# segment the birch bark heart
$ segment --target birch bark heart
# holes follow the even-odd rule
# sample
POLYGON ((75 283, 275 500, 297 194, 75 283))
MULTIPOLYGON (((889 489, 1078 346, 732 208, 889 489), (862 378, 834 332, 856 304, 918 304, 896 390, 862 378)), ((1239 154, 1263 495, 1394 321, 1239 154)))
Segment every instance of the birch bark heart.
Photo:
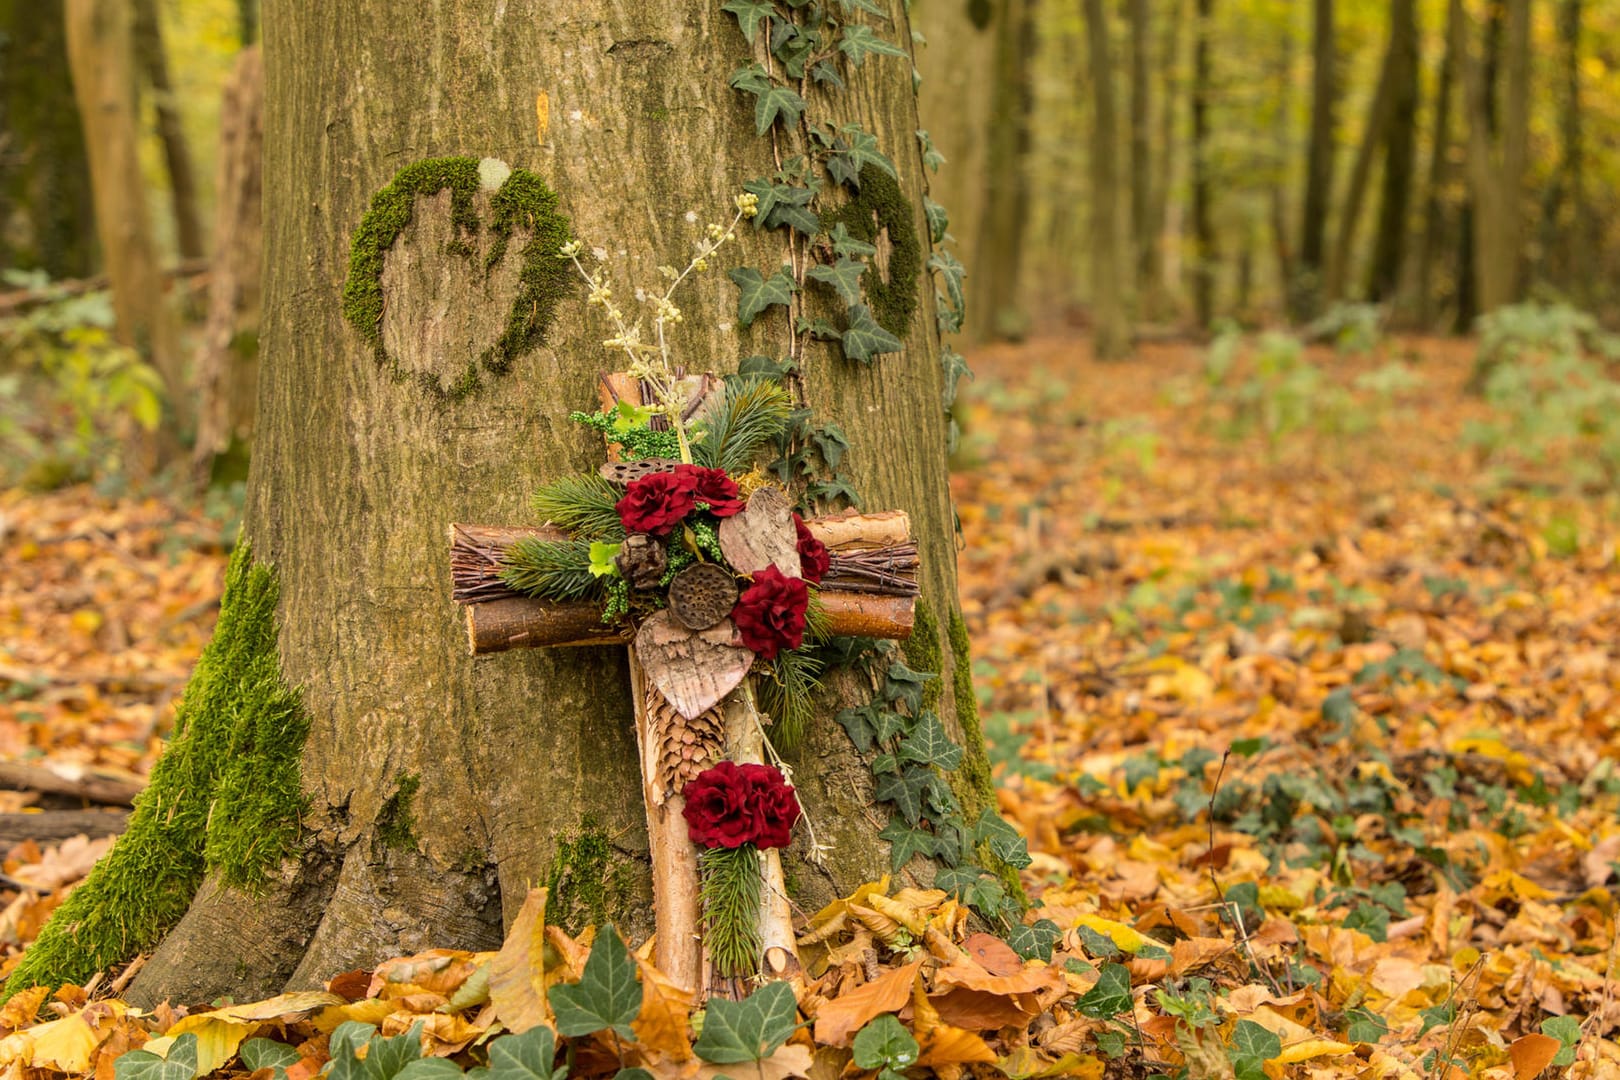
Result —
POLYGON ((792 520, 792 510, 785 494, 776 487, 764 487, 753 493, 742 512, 721 521, 718 532, 721 549, 727 561, 736 572, 751 575, 773 564, 785 576, 797 578, 803 575, 797 548, 797 533, 792 520))
POLYGON ((752 668, 755 657, 750 649, 732 643, 736 635, 735 626, 729 618, 706 630, 692 631, 681 624, 665 609, 644 620, 633 644, 645 675, 684 719, 693 720, 712 707, 740 685, 752 668))

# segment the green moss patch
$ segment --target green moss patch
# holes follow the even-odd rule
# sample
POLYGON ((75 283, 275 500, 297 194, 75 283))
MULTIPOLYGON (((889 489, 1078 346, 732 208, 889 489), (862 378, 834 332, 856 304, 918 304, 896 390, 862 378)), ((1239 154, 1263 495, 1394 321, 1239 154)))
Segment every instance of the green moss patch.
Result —
POLYGON ((879 233, 887 229, 890 250, 887 276, 878 273, 875 265, 862 275, 862 289, 878 323, 887 331, 903 339, 907 336, 918 301, 918 290, 924 255, 915 225, 914 207, 902 192, 896 179, 878 166, 868 164, 859 173, 860 193, 847 203, 822 214, 821 227, 830 232, 838 222, 844 224, 850 234, 865 243, 876 244, 879 233))
MULTIPOLYGON (((907 666, 915 672, 939 673, 944 670, 938 623, 927 602, 920 599, 915 603, 913 628, 909 637, 905 639, 902 646, 907 666)), ((943 681, 936 678, 927 684, 923 692, 923 708, 936 711, 943 694, 943 681)))
POLYGON ((55 913, 6 983, 4 996, 34 985, 82 984, 92 975, 156 945, 184 914, 206 872, 217 871, 226 884, 249 891, 261 888, 282 860, 296 853, 305 803, 298 767, 309 724, 297 693, 286 685, 279 667, 275 613, 280 589, 272 569, 254 565, 245 543, 232 555, 218 625, 186 688, 169 746, 153 769, 148 787, 137 799, 125 834, 55 913))
POLYGON ((618 901, 629 892, 628 866, 617 858, 607 837, 591 819, 582 822, 580 834, 560 842, 548 878, 549 895, 547 909, 547 920, 575 933, 590 925, 603 926, 620 915, 618 901))
POLYGON ((971 641, 959 610, 952 609, 949 624, 949 635, 953 656, 953 700, 956 718, 963 731, 965 751, 959 774, 965 790, 964 803, 971 817, 975 817, 984 807, 994 805, 994 787, 972 679, 971 641))
POLYGON ((406 774, 400 778, 396 792, 386 800, 378 816, 376 828, 378 838, 385 846, 398 850, 414 850, 417 845, 416 822, 413 810, 414 798, 420 787, 420 778, 414 774, 406 774))
POLYGON ((461 399, 479 386, 481 370, 500 375, 508 371, 513 361, 542 343, 556 305, 570 285, 569 266, 556 252, 572 236, 567 219, 557 210, 557 197, 535 173, 515 168, 490 198, 492 240, 481 267, 470 268, 485 277, 504 257, 514 231, 524 228, 531 235, 521 254, 520 286, 499 339, 479 356, 473 358, 448 387, 433 373, 405 371, 383 344, 381 322, 384 306, 381 278, 385 256, 412 218, 416 198, 451 191, 451 221, 456 237, 450 252, 472 261, 475 250, 472 240, 483 227, 473 200, 480 187, 479 161, 468 156, 421 160, 402 169, 374 197, 352 240, 348 275, 343 292, 343 314, 371 346, 377 362, 399 379, 415 378, 424 389, 446 399, 461 399))

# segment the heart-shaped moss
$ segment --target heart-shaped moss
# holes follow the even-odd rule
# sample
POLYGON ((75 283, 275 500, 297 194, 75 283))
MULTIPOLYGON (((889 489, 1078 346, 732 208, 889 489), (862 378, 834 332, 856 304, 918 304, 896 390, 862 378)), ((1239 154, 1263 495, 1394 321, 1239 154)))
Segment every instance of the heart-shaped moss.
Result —
POLYGON ((479 161, 469 156, 421 160, 400 170, 389 184, 377 193, 353 237, 348 275, 343 294, 343 314, 369 343, 379 364, 401 380, 413 378, 425 389, 443 398, 460 399, 478 387, 481 371, 504 374, 515 359, 541 344, 556 304, 571 284, 568 263, 556 253, 570 238, 569 222, 557 209, 557 197, 538 176, 524 169, 513 169, 489 198, 490 220, 486 226, 480 220, 475 200, 481 185, 479 161), (470 269, 485 282, 503 260, 513 234, 521 229, 529 234, 518 273, 518 287, 499 337, 448 381, 432 371, 410 371, 385 347, 383 331, 384 295, 382 281, 386 255, 412 220, 416 199, 449 191, 452 241, 446 252, 467 259, 470 269), (477 234, 485 227, 492 238, 480 267, 475 259, 477 234))

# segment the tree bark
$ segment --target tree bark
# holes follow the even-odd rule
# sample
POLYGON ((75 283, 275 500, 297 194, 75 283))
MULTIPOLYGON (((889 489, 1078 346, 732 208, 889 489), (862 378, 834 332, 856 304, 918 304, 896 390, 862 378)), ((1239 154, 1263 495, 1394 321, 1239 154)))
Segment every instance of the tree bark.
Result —
POLYGON ((1312 106, 1308 145, 1307 171, 1301 223, 1299 273, 1291 285, 1291 306, 1297 320, 1313 316, 1320 303, 1326 260, 1326 233, 1329 214, 1335 145, 1335 112, 1337 85, 1334 0, 1313 0, 1312 106))
MULTIPOLYGON (((447 571, 444 535, 451 520, 525 524, 528 495, 545 480, 601 464, 601 439, 565 421, 567 410, 594 408, 604 329, 578 292, 560 302, 545 344, 465 397, 442 401, 385 371, 339 310, 352 236, 374 194, 411 161, 446 154, 486 155, 539 173, 557 194, 578 238, 630 263, 629 283, 656 283, 658 264, 681 260, 706 219, 720 218, 745 180, 774 172, 771 139, 756 136, 752 109, 725 81, 749 51, 732 18, 707 0, 578 0, 574 3, 273 0, 265 16, 265 279, 258 419, 245 529, 255 559, 280 573, 279 654, 283 676, 300 690, 311 728, 302 753, 304 856, 253 897, 210 878, 130 990, 137 1001, 312 985, 336 972, 427 946, 490 949, 533 883, 573 882, 572 911, 551 891, 555 917, 567 923, 613 921, 630 940, 650 932, 648 850, 624 648, 515 651, 472 658, 447 571), (409 829, 397 828, 403 792, 409 829)), ((808 405, 842 425, 853 446, 845 468, 871 505, 907 510, 921 548, 923 604, 944 616, 956 612, 952 518, 945 478, 941 364, 927 289, 901 352, 864 367, 813 352, 802 362, 808 405)), ((808 814, 832 849, 825 866, 807 861, 802 842, 784 852, 797 903, 807 910, 890 868, 868 768, 831 716, 863 688, 836 672, 828 678, 824 715, 789 759, 808 814)), ((921 235, 922 173, 909 65, 871 58, 832 105, 838 123, 861 122, 894 161, 921 235)), ((746 333, 733 328, 736 289, 713 270, 685 294, 677 354, 727 359, 781 348, 763 319, 746 333)), ((409 306, 424 321, 438 305, 509 304, 470 279, 409 306)), ((780 237, 746 228, 727 253, 742 265, 769 266, 781 258, 780 237)), ((933 618, 918 621, 949 688, 957 665, 933 618)), ((940 710, 981 764, 984 746, 969 712, 962 728, 949 693, 940 710)), ((391 251, 417 244, 442 200, 418 199, 417 217, 391 251)), ((902 42, 909 31, 904 5, 892 0, 883 23, 902 42)), ((960 789, 975 815, 987 796, 981 780, 960 789)))
POLYGON ((1162 25, 1160 42, 1162 102, 1159 114, 1160 156, 1152 191, 1157 267, 1157 294, 1163 299, 1165 308, 1172 308, 1181 291, 1183 201, 1172 196, 1182 182, 1186 167, 1186 141, 1181 138, 1182 64, 1182 30, 1186 0, 1171 0, 1162 25))
POLYGON ((1130 351, 1130 336, 1122 293, 1125 270, 1118 217, 1119 187, 1116 163, 1117 138, 1112 64, 1109 46, 1109 24, 1102 0, 1083 0, 1083 13, 1086 26, 1094 110, 1090 155, 1092 233, 1091 254, 1091 306, 1093 350, 1098 359, 1115 359, 1130 351))
MULTIPOLYGON (((190 403, 175 323, 162 292, 162 280, 151 235, 138 155, 139 129, 136 108, 132 12, 127 4, 114 0, 68 0, 64 11, 68 52, 78 109, 85 131, 97 227, 104 264, 111 286, 119 342, 135 349, 162 374, 170 414, 184 427, 190 403)), ((153 468, 178 452, 175 425, 164 423, 154 435, 144 463, 153 468)))
POLYGON ((1558 34, 1561 51, 1562 99, 1559 104, 1560 161, 1542 199, 1539 253, 1539 276, 1552 279, 1566 292, 1577 295, 1589 293, 1588 270, 1593 242, 1584 190, 1584 153, 1582 129, 1580 79, 1583 9, 1582 0, 1561 0, 1558 16, 1558 34))
POLYGON ((1214 225, 1212 218, 1213 185, 1211 166, 1209 107, 1213 95, 1212 52, 1211 39, 1213 32, 1214 0, 1197 0, 1194 51, 1194 68, 1191 98, 1191 143, 1190 152, 1192 175, 1191 226, 1195 248, 1193 266, 1195 316, 1200 327, 1210 327, 1214 314, 1217 252, 1214 225))
POLYGON ((1398 0, 1391 8, 1391 36, 1380 70, 1379 78, 1345 194, 1334 245, 1331 251, 1323 297, 1331 302, 1344 298, 1354 257, 1355 238, 1371 177, 1374 159, 1388 139, 1396 108, 1399 55, 1396 25, 1398 7, 1409 4, 1409 0, 1398 0))
POLYGON ((1399 283, 1408 233, 1408 215, 1415 162, 1417 126, 1419 37, 1415 0, 1395 0, 1391 5, 1390 65, 1392 88, 1390 115, 1385 130, 1382 194, 1373 257, 1369 272, 1367 299, 1375 302, 1393 295, 1399 283))
POLYGON ((1480 61, 1468 49, 1462 60, 1470 114, 1468 160, 1472 208, 1473 273, 1478 293, 1478 312, 1484 315, 1520 297, 1523 238, 1522 184, 1527 161, 1530 57, 1530 0, 1504 0, 1501 46, 1503 63, 1499 108, 1492 103, 1498 89, 1480 61))
POLYGON ((968 265, 975 268, 978 281, 970 300, 973 306, 972 336, 978 340, 1021 336, 1027 329, 1028 316, 1020 288, 1020 270, 1024 260, 1024 235, 1029 211, 1028 166, 1033 108, 1033 63, 1036 43, 1035 24, 1037 0, 1005 0, 996 38, 987 170, 982 212, 968 265))
POLYGON ((170 183, 170 202, 175 223, 177 248, 183 258, 200 258, 204 252, 202 229, 197 203, 195 172, 170 78, 156 0, 134 0, 134 28, 136 53, 147 82, 151 88, 159 138, 170 183))
POLYGON ((1438 79, 1426 190, 1423 231, 1414 285, 1418 325, 1426 330, 1435 325, 1439 303, 1435 272, 1451 215, 1446 214, 1444 192, 1451 173, 1449 158, 1452 142, 1452 116, 1459 52, 1464 47, 1464 14, 1462 0, 1449 0, 1447 7, 1444 53, 1438 79))
POLYGON ((1151 60, 1151 0, 1127 0, 1130 97, 1129 108, 1130 138, 1129 163, 1131 178, 1129 189, 1132 250, 1137 312, 1152 311, 1156 306, 1151 297, 1158 287, 1159 267, 1157 224, 1154 218, 1152 137, 1151 60))
POLYGON ((94 266, 95 228, 88 159, 70 82, 60 76, 67 62, 62 0, 0 0, 0 264, 19 269, 41 269, 55 279, 89 276, 94 266))

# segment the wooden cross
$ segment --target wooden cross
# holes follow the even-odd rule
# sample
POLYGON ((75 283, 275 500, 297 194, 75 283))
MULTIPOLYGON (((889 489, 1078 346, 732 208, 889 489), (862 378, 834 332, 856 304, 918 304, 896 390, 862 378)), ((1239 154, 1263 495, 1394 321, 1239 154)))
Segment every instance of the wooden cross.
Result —
MULTIPOLYGON (((667 695, 649 681, 640 650, 660 648, 659 633, 670 618, 662 611, 635 626, 626 620, 604 625, 600 603, 539 601, 514 593, 499 577, 505 551, 521 539, 564 540, 567 534, 549 526, 530 528, 454 524, 450 529, 455 598, 464 605, 470 650, 476 655, 521 648, 616 644, 629 646, 632 697, 653 874, 657 967, 678 985, 707 993, 718 987, 701 941, 698 852, 688 837, 680 788, 700 769, 725 758, 743 764, 764 762, 764 725, 771 721, 759 713, 749 678, 711 705, 703 687, 667 695)), ((907 639, 914 624, 918 561, 908 517, 902 510, 863 514, 851 512, 809 520, 805 525, 828 549, 831 563, 818 592, 831 635, 907 639)), ((799 964, 779 852, 763 851, 763 890, 759 927, 765 975, 785 978, 798 970, 799 964)), ((623 400, 640 405, 640 387, 626 375, 603 378, 604 408, 623 400)), ((723 636, 732 634, 726 619, 723 636)))

